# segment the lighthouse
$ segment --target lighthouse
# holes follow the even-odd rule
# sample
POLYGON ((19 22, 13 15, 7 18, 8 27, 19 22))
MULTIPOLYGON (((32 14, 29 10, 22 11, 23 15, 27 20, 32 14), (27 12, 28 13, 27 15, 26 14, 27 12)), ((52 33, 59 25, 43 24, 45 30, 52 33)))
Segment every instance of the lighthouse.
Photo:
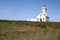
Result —
POLYGON ((46 5, 43 5, 42 8, 42 12, 36 17, 36 21, 46 22, 49 21, 49 17, 47 15, 47 9, 46 5))
POLYGON ((36 18, 37 19, 29 19, 26 21, 36 21, 41 22, 45 22, 49 21, 49 17, 47 15, 47 8, 45 4, 42 6, 42 10, 41 13, 38 14, 36 18))
POLYGON ((47 15, 46 11, 47 11, 46 5, 43 5, 42 8, 42 13, 45 15, 47 15))

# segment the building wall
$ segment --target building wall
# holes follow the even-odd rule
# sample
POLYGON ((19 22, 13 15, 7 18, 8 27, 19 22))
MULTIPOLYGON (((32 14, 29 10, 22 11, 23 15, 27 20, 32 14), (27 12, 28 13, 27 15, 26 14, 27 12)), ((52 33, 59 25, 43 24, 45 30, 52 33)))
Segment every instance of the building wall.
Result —
POLYGON ((42 14, 38 15, 36 19, 38 20, 36 21, 44 21, 45 23, 46 19, 46 16, 41 13, 42 14))

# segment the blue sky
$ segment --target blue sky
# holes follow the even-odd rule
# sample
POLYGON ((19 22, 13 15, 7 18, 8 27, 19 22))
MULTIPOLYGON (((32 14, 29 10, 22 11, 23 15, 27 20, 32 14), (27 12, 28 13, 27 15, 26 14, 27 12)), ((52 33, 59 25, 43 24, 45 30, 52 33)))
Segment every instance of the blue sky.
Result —
POLYGON ((49 20, 51 21, 55 21, 60 22, 60 0, 0 0, 0 19, 3 20, 25 20, 29 18, 36 18, 36 16, 40 13, 42 9, 42 5, 45 4, 46 4, 47 8, 47 13, 50 18, 49 20))

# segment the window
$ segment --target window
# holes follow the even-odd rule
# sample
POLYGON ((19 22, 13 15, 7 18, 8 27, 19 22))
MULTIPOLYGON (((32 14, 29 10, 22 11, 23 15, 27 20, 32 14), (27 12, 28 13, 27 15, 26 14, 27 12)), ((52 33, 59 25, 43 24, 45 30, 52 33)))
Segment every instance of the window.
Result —
POLYGON ((45 18, 42 19, 45 20, 45 18))
POLYGON ((39 19, 40 18, 36 19, 39 20, 39 19))

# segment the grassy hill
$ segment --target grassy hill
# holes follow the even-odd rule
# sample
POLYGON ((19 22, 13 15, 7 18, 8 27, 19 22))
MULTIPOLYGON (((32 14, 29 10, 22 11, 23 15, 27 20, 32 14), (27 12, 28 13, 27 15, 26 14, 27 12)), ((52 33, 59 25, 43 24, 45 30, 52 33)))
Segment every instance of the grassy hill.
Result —
POLYGON ((60 22, 34 22, 20 21, 10 21, 4 20, 0 20, 0 40, 60 40, 60 22))

